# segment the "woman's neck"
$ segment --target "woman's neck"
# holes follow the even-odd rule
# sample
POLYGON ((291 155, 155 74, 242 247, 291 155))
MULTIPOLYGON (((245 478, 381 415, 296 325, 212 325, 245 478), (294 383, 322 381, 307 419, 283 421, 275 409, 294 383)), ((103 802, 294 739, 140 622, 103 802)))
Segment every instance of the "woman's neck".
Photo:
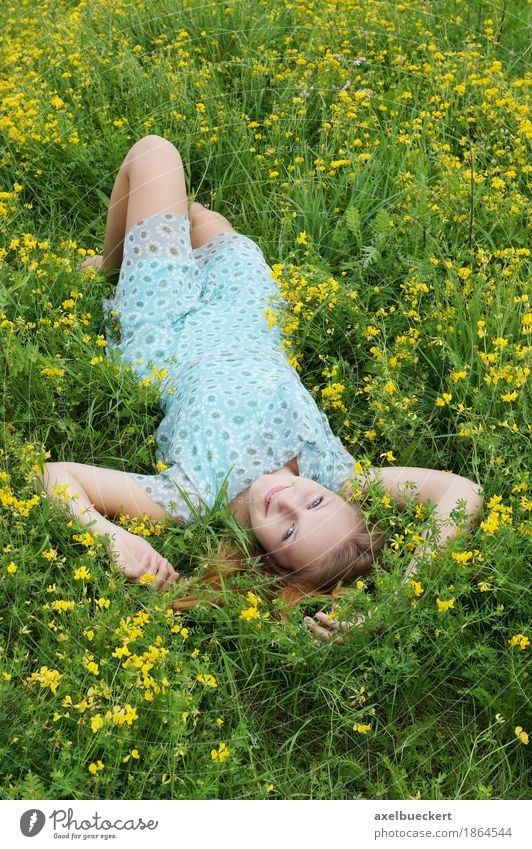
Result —
MULTIPOLYGON (((230 510, 234 515, 238 522, 249 527, 250 523, 248 501, 250 486, 234 497, 230 503, 230 510)), ((270 474, 292 474, 298 477, 299 473, 297 459, 294 457, 285 464, 279 469, 270 474)))

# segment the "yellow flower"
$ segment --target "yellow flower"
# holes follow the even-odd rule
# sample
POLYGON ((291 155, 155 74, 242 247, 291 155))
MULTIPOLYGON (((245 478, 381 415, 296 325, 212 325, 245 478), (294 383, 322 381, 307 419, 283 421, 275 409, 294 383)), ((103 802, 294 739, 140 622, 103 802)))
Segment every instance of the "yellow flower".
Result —
POLYGON ((371 729, 371 724, 356 724, 353 726, 353 730, 356 731, 361 734, 368 734, 371 729))
POLYGON ((508 642, 510 646, 518 646, 520 650, 525 650, 530 645, 530 641, 528 637, 520 633, 519 633, 509 638, 508 642))
POLYGON ((10 562, 7 567, 6 570, 9 574, 14 574, 18 571, 18 567, 14 562, 10 562))
POLYGON ((118 647, 115 650, 111 655, 119 659, 123 657, 127 657, 131 656, 131 652, 125 644, 124 646, 118 647))
POLYGON ((109 608, 110 604, 110 600, 109 599, 104 597, 101 597, 97 599, 96 603, 100 608, 101 609, 105 608, 109 608))
POLYGON ((120 726, 126 725, 131 726, 134 721, 138 720, 138 714, 135 708, 128 704, 127 703, 123 709, 118 705, 113 706, 113 712, 107 711, 106 715, 106 719, 112 719, 113 724, 120 726))
POLYGON ((419 597, 424 593, 424 589, 421 583, 417 581, 411 579, 410 583, 412 587, 413 594, 415 597, 419 597))
POLYGON ((426 518, 426 508, 425 504, 422 502, 416 505, 415 514, 416 519, 418 519, 422 520, 426 518))
POLYGON ((256 607, 250 607, 241 611, 239 617, 241 619, 247 620, 254 619, 260 619, 260 613, 256 607))
POLYGON ((515 730, 515 733, 518 738, 523 744, 528 745, 528 739, 529 741, 528 735, 522 728, 521 726, 516 726, 514 730, 515 730))
POLYGON ((154 583, 156 579, 154 574, 147 572, 140 576, 138 583, 144 585, 149 585, 154 583))
POLYGON ((75 608, 75 602, 71 600, 62 600, 58 600, 52 601, 51 606, 52 610, 56 611, 61 613, 71 611, 75 608))
POLYGON ((308 237, 306 231, 303 231, 299 233, 299 234, 296 238, 296 243, 304 245, 306 245, 308 241, 308 237))
POLYGON ((438 612, 441 613, 445 612, 449 609, 454 607, 455 598, 453 598, 446 601, 443 601, 438 598, 437 597, 436 602, 438 608, 438 612))
POLYGON ((57 557, 57 551, 54 549, 50 549, 43 552, 42 552, 41 556, 46 559, 50 562, 55 561, 57 557))
POLYGON ((46 367, 41 370, 40 374, 44 376, 55 377, 60 377, 64 376, 64 369, 53 367, 46 367))
POLYGON ((487 534, 492 535, 504 525, 512 525, 512 515, 513 509, 502 504, 502 497, 498 495, 493 495, 486 505, 490 512, 485 520, 480 523, 480 529, 487 534))
POLYGON ((452 398, 452 394, 448 393, 443 393, 442 397, 438 397, 435 402, 436 406, 442 407, 446 405, 450 402, 452 398))
MULTIPOLYGON (((68 484, 55 484, 52 489, 52 494, 54 498, 61 497, 65 502, 70 500, 70 490, 68 484)), ((55 549, 51 549, 47 552, 43 552, 42 556, 50 560, 54 560, 57 556, 55 549)), ((76 493, 72 498, 77 498, 79 497, 76 493)))
POLYGON ((217 682, 215 677, 210 674, 207 673, 203 674, 199 674, 195 677, 197 681, 206 685, 212 688, 217 688, 217 682))
POLYGON ((28 683, 32 684, 38 682, 42 688, 48 687, 54 695, 57 691, 57 687, 63 676, 59 671, 50 669, 46 666, 42 666, 38 672, 35 672, 26 679, 28 683))
POLYGON ((94 763, 94 762, 89 765, 88 769, 90 773, 94 775, 98 772, 104 769, 104 763, 100 760, 98 760, 98 761, 94 763))
POLYGON ((74 576, 74 580, 89 580, 91 576, 90 572, 84 565, 75 571, 74 576))
POLYGON ((104 721, 100 714, 97 714, 91 718, 91 729, 93 733, 96 733, 99 729, 103 727, 104 721))
POLYGON ((463 565, 467 564, 473 557, 473 552, 469 551, 465 551, 463 552, 453 552, 451 556, 457 562, 463 565))
POLYGON ((218 762, 223 763, 226 758, 230 756, 230 751, 227 747, 225 743, 221 742, 218 747, 218 750, 214 749, 211 750, 211 759, 218 762))
POLYGON ((89 532, 85 532, 80 534, 74 534, 73 539, 80 542, 84 546, 88 548, 94 546, 95 540, 93 536, 89 532))

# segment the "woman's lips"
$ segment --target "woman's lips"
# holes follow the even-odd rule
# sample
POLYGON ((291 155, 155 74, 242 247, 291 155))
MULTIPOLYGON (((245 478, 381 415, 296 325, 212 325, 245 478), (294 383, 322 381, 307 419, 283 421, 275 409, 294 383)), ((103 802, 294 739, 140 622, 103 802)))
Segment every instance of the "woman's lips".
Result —
POLYGON ((272 498, 275 493, 287 487, 287 485, 281 486, 274 487, 268 491, 264 499, 265 509, 265 514, 267 514, 270 503, 272 498))

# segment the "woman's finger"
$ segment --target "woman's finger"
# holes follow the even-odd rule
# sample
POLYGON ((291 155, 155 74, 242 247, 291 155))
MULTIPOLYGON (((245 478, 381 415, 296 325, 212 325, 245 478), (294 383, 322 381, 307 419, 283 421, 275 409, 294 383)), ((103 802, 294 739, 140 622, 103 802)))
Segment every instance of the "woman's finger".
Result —
POLYGON ((178 578, 179 577, 179 573, 178 572, 169 561, 165 559, 164 561, 167 565, 168 567, 168 571, 170 576, 173 576, 174 580, 178 578))
POLYGON ((316 636, 323 642, 332 643, 343 643, 343 638, 335 633, 334 631, 330 631, 317 625, 313 625, 315 626, 310 626, 310 631, 316 636))
POLYGON ((170 564, 166 560, 162 560, 159 566, 158 577, 160 579, 160 583, 158 583, 158 589, 165 589, 172 584, 172 574, 173 570, 170 564))
POLYGON ((339 624, 337 620, 331 618, 325 613, 320 611, 313 617, 327 627, 333 630, 339 630, 339 624))
POLYGON ((160 589, 168 589, 176 581, 179 576, 179 574, 174 568, 170 562, 163 557, 160 561, 159 565, 158 576, 163 580, 159 586, 160 589))
POLYGON ((167 578, 165 588, 172 586, 179 577, 179 574, 171 564, 167 560, 169 570, 167 578))
POLYGON ((343 642, 343 638, 336 633, 336 631, 320 625, 309 617, 305 617, 304 621, 308 624, 310 632, 324 642, 333 642, 338 643, 343 642))
POLYGON ((143 565, 126 565, 123 569, 127 579, 131 581, 137 581, 142 574, 144 573, 145 569, 143 565))

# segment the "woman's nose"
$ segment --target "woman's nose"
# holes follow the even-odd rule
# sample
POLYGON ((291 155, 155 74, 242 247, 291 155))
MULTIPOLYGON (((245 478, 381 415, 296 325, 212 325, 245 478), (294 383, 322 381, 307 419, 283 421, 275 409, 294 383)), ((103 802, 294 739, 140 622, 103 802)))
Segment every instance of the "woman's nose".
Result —
POLYGON ((277 510, 284 513, 292 513, 297 509, 298 503, 297 495, 294 492, 292 486, 288 486, 275 494, 274 498, 277 502, 277 510))

